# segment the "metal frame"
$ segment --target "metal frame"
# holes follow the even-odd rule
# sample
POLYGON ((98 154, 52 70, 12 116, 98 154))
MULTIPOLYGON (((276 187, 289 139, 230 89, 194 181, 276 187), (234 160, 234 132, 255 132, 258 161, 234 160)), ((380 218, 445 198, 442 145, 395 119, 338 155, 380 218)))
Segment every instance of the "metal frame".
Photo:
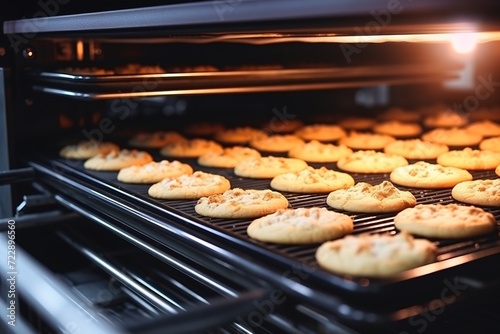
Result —
MULTIPOLYGON (((6 171, 10 169, 9 146, 8 134, 9 130, 7 118, 7 101, 6 82, 5 84, 6 76, 5 69, 0 67, 0 171, 6 171)), ((0 185, 0 218, 5 217, 13 216, 12 207, 12 194, 10 185, 0 185)))
POLYGON ((450 22, 457 17, 471 18, 475 23, 480 23, 475 14, 489 15, 499 8, 499 3, 491 0, 467 1, 446 0, 442 1, 425 0, 415 1, 401 1, 399 9, 393 9, 387 0, 364 0, 353 2, 349 0, 248 0, 218 1, 209 1, 157 6, 73 15, 65 15, 57 16, 57 11, 51 12, 44 12, 43 8, 32 18, 4 22, 4 33, 9 34, 29 34, 63 32, 80 32, 102 30, 114 30, 169 27, 207 25, 218 25, 230 23, 258 23, 263 21, 274 22, 287 20, 334 19, 330 22, 332 26, 336 24, 335 20, 351 19, 362 17, 367 24, 366 17, 373 21, 373 13, 390 10, 397 14, 406 17, 419 16, 418 21, 425 23, 434 15, 435 19, 444 20, 442 13, 447 13, 450 22))

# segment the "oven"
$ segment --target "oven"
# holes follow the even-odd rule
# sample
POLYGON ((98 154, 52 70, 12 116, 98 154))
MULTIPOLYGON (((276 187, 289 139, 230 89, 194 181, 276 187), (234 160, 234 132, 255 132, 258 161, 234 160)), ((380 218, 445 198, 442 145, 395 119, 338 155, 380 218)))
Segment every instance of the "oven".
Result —
MULTIPOLYGON (((433 240, 439 252, 436 261, 383 280, 336 275, 319 268, 314 256, 318 245, 292 246, 257 242, 246 234, 249 219, 209 219, 195 213, 196 200, 159 200, 148 196, 148 186, 119 183, 115 173, 85 170, 83 162, 59 157, 61 146, 86 140, 111 141, 128 148, 130 137, 142 131, 177 131, 189 137, 187 129, 209 123, 227 127, 250 126, 278 134, 287 123, 298 120, 304 124, 335 123, 348 116, 375 120, 391 107, 429 115, 445 108, 474 121, 485 112, 494 118, 499 106, 499 4, 494 1, 365 1, 231 0, 85 4, 74 1, 41 1, 4 19, 0 48, 0 175, 1 285, 2 333, 369 333, 497 332, 499 327, 498 314, 499 279, 496 272, 500 251, 499 232, 460 240, 433 240)), ((354 221, 354 234, 396 233, 392 214, 350 214, 354 221)), ((221 174, 230 180, 232 188, 269 189, 269 179, 238 178, 231 169, 203 167, 193 158, 180 159, 197 170, 221 174)), ((410 189, 419 204, 455 202, 448 189, 410 189)), ((285 193, 291 207, 325 206, 326 194, 285 193)), ((378 183, 388 179, 388 174, 352 173, 356 182, 378 183)), ((493 170, 471 172, 475 179, 497 178, 493 170)), ((484 207, 500 222, 500 207, 484 207)), ((158 149, 148 149, 156 161, 162 159, 158 149)))

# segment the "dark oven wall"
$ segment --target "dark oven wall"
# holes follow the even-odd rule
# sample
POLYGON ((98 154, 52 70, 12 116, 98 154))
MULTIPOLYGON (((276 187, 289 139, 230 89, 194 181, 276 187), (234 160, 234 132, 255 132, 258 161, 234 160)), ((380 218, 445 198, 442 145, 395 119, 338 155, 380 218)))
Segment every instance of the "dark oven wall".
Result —
POLYGON ((498 94, 489 91, 495 89, 498 65, 493 61, 498 53, 497 43, 483 44, 474 56, 456 54, 447 43, 391 43, 369 44, 360 51, 347 54, 346 47, 354 44, 291 42, 259 44, 231 42, 188 43, 155 38, 140 41, 123 39, 110 40, 41 38, 29 44, 30 56, 21 56, 16 60, 18 92, 15 116, 18 126, 25 130, 16 134, 15 144, 23 153, 58 147, 65 136, 70 140, 98 139, 136 130, 180 129, 193 121, 208 121, 221 122, 227 125, 249 125, 258 127, 285 113, 309 123, 334 121, 340 117, 354 113, 375 118, 377 112, 395 106, 411 109, 431 106, 439 103, 465 113, 498 103, 498 94), (109 83, 98 78, 117 77, 123 74, 116 70, 132 67, 159 68, 167 73, 190 73, 195 75, 179 87, 175 81, 167 88, 181 93, 163 93, 166 80, 151 76, 131 82, 126 79, 109 83), (81 80, 45 78, 41 73, 77 73, 82 71, 91 77, 81 80), (261 78, 236 77, 230 80, 220 77, 221 73, 234 73, 242 70, 253 74, 263 70, 269 74, 261 78), (474 98, 477 86, 489 81, 488 98, 474 98), (452 88, 444 83, 465 75, 466 86, 452 88), (291 74, 292 69, 311 70, 310 76, 298 78, 291 74), (272 89, 252 90, 261 83, 274 85, 272 89), (219 90, 204 95, 197 91, 199 87, 219 90), (152 93, 152 97, 144 98, 133 95, 138 91, 152 93), (40 91, 40 87, 63 90, 64 93, 40 91), (197 73, 209 71, 214 76, 200 77, 197 73), (332 73, 325 75, 313 69, 328 69, 332 73), (94 71, 116 71, 102 74, 94 71), (117 93, 125 93, 115 97, 109 93, 117 93), (400 69, 402 74, 393 74, 400 69))

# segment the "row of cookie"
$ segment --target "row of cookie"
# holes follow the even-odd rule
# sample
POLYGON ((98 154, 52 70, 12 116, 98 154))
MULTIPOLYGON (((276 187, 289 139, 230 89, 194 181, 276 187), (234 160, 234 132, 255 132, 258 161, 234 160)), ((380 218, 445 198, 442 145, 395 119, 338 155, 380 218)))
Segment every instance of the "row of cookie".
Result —
POLYGON ((398 213, 394 218, 395 227, 400 232, 394 235, 384 234, 360 235, 354 236, 348 235, 340 239, 327 241, 320 245, 315 254, 315 258, 321 267, 336 274, 363 277, 385 278, 404 271, 435 262, 437 255, 437 246, 426 238, 464 238, 491 233, 497 229, 497 222, 492 214, 476 207, 451 204, 446 205, 438 204, 421 204, 398 213), (416 240, 413 235, 418 236, 416 240))
MULTIPOLYGON (((429 238, 465 238, 490 233, 496 229, 497 225, 493 216, 482 209, 469 206, 430 204, 410 207, 398 213, 394 218, 394 224, 400 233, 393 236, 382 234, 350 236, 354 228, 353 219, 345 214, 332 211, 322 207, 302 208, 285 208, 286 202, 278 193, 261 192, 274 195, 267 198, 255 196, 254 190, 235 189, 219 194, 201 198, 195 206, 195 211, 201 215, 216 218, 252 218, 279 207, 278 203, 283 206, 272 213, 253 219, 247 227, 247 234, 252 238, 266 243, 289 244, 320 244, 315 254, 315 258, 320 266, 336 274, 384 278, 406 270, 434 262, 436 258, 437 249, 433 242, 425 239, 414 239, 412 235, 429 238), (245 200, 241 194, 248 194, 254 201, 245 200), (262 204, 264 200, 271 205, 262 204)), ((386 189, 388 185, 380 185, 380 189, 386 189)))
MULTIPOLYGON (((237 146, 218 150, 216 146, 206 145, 201 149, 197 147, 192 147, 194 157, 204 152, 197 160, 200 165, 212 167, 233 168, 236 176, 255 178, 270 178, 283 173, 305 169, 307 165, 305 160, 297 158, 288 158, 268 156, 263 158, 258 151, 250 148, 237 146)), ((396 168, 408 165, 408 161, 404 157, 397 154, 362 150, 354 152, 329 144, 322 144, 318 142, 311 142, 302 146, 309 149, 310 154, 313 148, 330 148, 330 153, 337 149, 336 157, 341 156, 337 161, 337 167, 343 171, 357 173, 391 173, 396 168)), ((61 153, 64 157, 77 158, 88 157, 89 153, 104 152, 85 162, 84 166, 89 169, 106 170, 118 170, 131 165, 145 163, 153 160, 151 156, 146 152, 134 150, 119 150, 117 145, 109 143, 85 143, 79 146, 62 148, 61 153)), ((483 150, 468 149, 447 151, 447 147, 443 147, 418 141, 411 142, 401 142, 415 145, 413 151, 417 148, 428 149, 432 147, 435 151, 441 149, 445 151, 437 156, 437 161, 441 166, 450 167, 455 167, 468 170, 484 170, 500 168, 500 153, 483 150)), ((409 145, 387 146, 403 154, 413 152, 408 150, 409 145)), ((294 149, 295 156, 302 157, 310 161, 323 161, 328 159, 315 159, 299 153, 308 152, 294 149)), ((410 175, 406 175, 399 180, 407 185, 412 179, 410 175)), ((425 187, 432 189, 433 185, 426 182, 425 187)), ((181 155, 172 150, 174 156, 181 155)), ((189 148, 183 147, 189 151, 189 148)))
MULTIPOLYGON (((389 181, 384 181, 381 185, 373 186, 363 182, 354 185, 354 180, 349 174, 324 168, 312 168, 300 160, 284 158, 265 157, 258 159, 248 159, 236 166, 234 171, 237 176, 252 178, 270 178, 270 188, 280 191, 295 193, 328 193, 327 204, 334 208, 356 212, 394 212, 416 204, 416 200, 411 193, 398 191, 389 181)), ((123 151, 119 157, 112 153, 105 157, 98 156, 85 161, 85 168, 104 170, 115 170, 119 167, 118 180, 127 183, 157 183, 150 188, 149 193, 152 197, 163 199, 195 199, 205 195, 229 189, 230 185, 228 180, 215 174, 204 173, 200 171, 193 174, 193 169, 190 165, 176 161, 166 161, 154 162, 145 152, 123 151), (116 165, 127 161, 133 165, 126 167, 116 165)), ((467 170, 419 161, 413 164, 397 167, 392 170, 389 176, 390 180, 396 184, 413 188, 432 189, 453 188, 452 195, 457 200, 468 203, 482 205, 500 205, 500 180, 480 180, 472 181, 473 177, 467 170), (457 189, 458 183, 463 188, 457 189)), ((496 170, 500 177, 500 166, 496 170)))
POLYGON ((345 214, 318 207, 289 209, 280 209, 271 214, 255 219, 248 225, 247 232, 250 237, 263 242, 283 244, 319 244, 315 257, 319 265, 325 269, 341 275, 385 278, 400 272, 436 261, 437 249, 436 245, 426 238, 463 238, 491 233, 497 229, 497 224, 492 214, 476 207, 451 204, 422 204, 401 211, 394 218, 395 227, 400 232, 395 235, 383 234, 372 234, 350 235, 355 227, 352 218, 345 214))
MULTIPOLYGON (((293 147, 306 141, 337 142, 353 149, 382 149, 389 143, 399 138, 415 138, 421 135, 422 129, 417 123, 405 123, 397 121, 388 121, 380 124, 375 124, 373 128, 364 129, 365 132, 355 131, 345 131, 341 126, 333 124, 318 124, 304 125, 294 132, 289 134, 275 133, 270 133, 263 130, 246 126, 220 130, 214 133, 213 140, 223 145, 248 145, 261 151, 278 152, 287 152, 293 147)), ((500 125, 489 121, 480 121, 463 128, 437 128, 422 135, 423 140, 454 146, 477 145, 484 137, 500 136, 500 125), (465 143, 463 138, 468 139, 465 143)), ((175 131, 154 131, 137 134, 128 141, 131 146, 137 148, 161 148, 168 145, 174 145, 188 139, 175 131)))
MULTIPOLYGON (((500 121, 497 109, 489 108, 483 108, 471 114, 455 112, 444 106, 437 106, 432 108, 413 110, 398 108, 391 108, 371 116, 355 116, 337 117, 328 121, 321 120, 307 124, 296 118, 273 119, 260 127, 268 133, 280 134, 287 133, 295 133, 306 137, 313 136, 310 140, 320 140, 318 136, 323 136, 329 140, 334 140, 328 130, 335 126, 334 132, 351 130, 362 131, 372 130, 377 133, 399 136, 407 136, 420 133, 423 127, 428 128, 466 127, 473 132, 490 133, 489 136, 499 135, 499 125, 495 123, 500 121)), ((186 127, 185 132, 192 136, 213 136, 218 135, 234 144, 241 144, 243 139, 249 140, 249 138, 242 138, 248 135, 253 135, 251 128, 242 126, 233 128, 227 128, 220 123, 202 122, 204 123, 194 123, 186 127)))
MULTIPOLYGON (((350 154, 354 150, 383 150, 387 152, 401 154, 409 158, 428 159, 434 159, 441 153, 449 150, 449 146, 474 146, 479 145, 479 149, 499 151, 500 137, 496 137, 483 139, 483 136, 465 130, 452 128, 454 129, 436 129, 423 135, 424 140, 416 139, 397 140, 392 136, 370 133, 352 132, 340 139, 338 145, 323 142, 316 140, 305 141, 295 135, 274 135, 251 140, 247 145, 263 153, 276 154, 274 153, 287 154, 291 157, 305 156, 304 160, 315 162, 334 162, 340 157, 350 154)), ((160 153, 167 157, 187 157, 194 158, 207 153, 220 154, 223 150, 222 145, 215 141, 199 138, 187 139, 183 138, 179 139, 177 133, 168 133, 172 135, 163 134, 163 138, 168 138, 162 142, 154 138, 153 133, 148 140, 158 146, 170 142, 161 147, 160 153)), ((242 146, 247 144, 243 143, 235 146, 242 146)), ((136 140, 131 144, 137 144, 136 140)))
MULTIPOLYGON (((230 181, 219 175, 209 174, 198 171, 191 174, 192 169, 187 165, 176 162, 161 162, 157 164, 171 171, 176 170, 183 174, 178 177, 167 178, 152 186, 149 190, 149 194, 155 197, 173 199, 199 198, 195 206, 195 211, 201 215, 216 218, 244 218, 263 217, 274 214, 279 217, 282 212, 287 212, 289 204, 285 197, 280 193, 269 190, 256 190, 230 189, 230 181)), ((352 270, 358 266, 350 266, 346 269, 338 268, 338 265, 330 266, 324 258, 332 256, 323 254, 333 252, 329 243, 318 248, 317 256, 318 262, 322 266, 337 273, 370 276, 386 276, 425 263, 420 261, 407 263, 404 258, 399 258, 399 262, 405 263, 405 265, 391 266, 381 266, 372 262, 363 266, 361 271, 352 270), (367 268, 372 268, 370 272, 367 268)), ((352 230, 348 222, 353 220, 346 215, 336 214, 333 221, 331 216, 333 212, 329 211, 328 219, 330 227, 327 241, 340 237, 338 233, 339 229, 345 234, 352 230)), ((303 238, 315 230, 308 227, 307 220, 301 219, 299 225, 305 228, 306 232, 299 228, 293 230, 299 233, 292 233, 288 240, 292 239, 303 238)), ((148 176, 148 169, 154 169, 152 163, 147 163, 143 169, 135 166, 120 170, 119 175, 128 170, 136 176, 140 175, 139 170, 145 171, 148 176)), ((277 242, 268 239, 273 234, 266 231, 267 239, 263 239, 253 231, 257 223, 252 222, 248 227, 248 232, 251 237, 270 242, 277 242)), ((389 198, 396 192, 388 189, 391 185, 386 183, 378 188, 382 189, 376 197, 389 198)), ((427 246, 421 249, 432 249, 431 244, 424 241, 415 241, 409 236, 404 236, 405 242, 415 243, 427 246)), ((386 236, 370 237, 373 242, 378 243, 374 238, 379 238, 390 245, 398 239, 386 236)), ((280 235, 290 235, 289 230, 290 221, 282 217, 277 219, 286 222, 287 228, 278 230, 280 235)), ((359 242, 366 243, 368 237, 362 237, 358 240, 349 238, 339 242, 355 243, 359 242)), ((322 221, 320 214, 324 209, 314 212, 309 215, 322 221)), ((401 244, 401 248, 394 249, 401 255, 409 249, 401 244)), ((310 239, 306 242, 322 242, 322 239, 310 239)), ((421 258, 431 261, 432 257, 428 254, 421 258)), ((321 228, 311 235, 322 235, 321 228)), ((340 249, 344 246, 336 244, 333 251, 340 249)), ((367 185, 358 183, 360 189, 366 189, 367 185)), ((415 205, 413 201, 408 201, 409 206, 415 205)), ((370 202, 362 199, 361 204, 370 202)), ((353 261, 361 261, 359 256, 353 261)), ((434 212, 438 217, 442 216, 438 213, 434 212)), ((283 213, 284 217, 291 214, 283 213)), ((299 241, 286 241, 290 243, 299 241)), ((407 222, 406 217, 402 222, 407 222)), ((136 155, 141 156, 140 151, 136 155)), ((356 202, 350 199, 350 203, 356 202)), ((418 252, 418 248, 412 251, 418 252)))
MULTIPOLYGON (((448 145, 428 142, 417 139, 392 141, 383 147, 384 153, 399 155, 406 159, 423 160, 435 159, 442 155, 440 163, 445 165, 449 164, 468 169, 478 169, 481 165, 484 169, 495 168, 500 162, 495 164, 498 159, 498 153, 484 152, 467 148, 461 151, 449 151, 448 145), (478 160, 484 160, 489 163, 473 163, 478 160)), ((243 159, 261 156, 260 152, 252 148, 241 146, 236 146, 223 148, 213 141, 202 139, 184 140, 184 139, 161 148, 160 155, 171 158, 197 158, 200 165, 211 167, 232 168, 243 159)), ((313 141, 299 143, 292 140, 288 140, 287 136, 279 136, 282 138, 273 140, 282 143, 281 147, 290 150, 286 153, 289 157, 315 163, 332 163, 352 155, 353 150, 345 145, 337 145, 313 141)), ((107 142, 83 141, 77 144, 64 146, 59 152, 62 157, 74 159, 87 159, 99 153, 106 154, 112 151, 119 151, 119 147, 115 144, 107 142)), ((479 148, 483 151, 500 151, 500 137, 495 137, 482 140, 479 148)), ((271 145, 272 141, 263 144, 259 148, 281 153, 279 149, 280 145, 271 145)), ((359 139, 363 137, 365 141, 371 143, 371 148, 376 143, 377 135, 360 135, 359 139)), ((166 136, 174 140, 179 135, 175 133, 170 133, 166 136)), ((358 153, 353 156, 352 160, 358 159, 364 153, 358 153)))

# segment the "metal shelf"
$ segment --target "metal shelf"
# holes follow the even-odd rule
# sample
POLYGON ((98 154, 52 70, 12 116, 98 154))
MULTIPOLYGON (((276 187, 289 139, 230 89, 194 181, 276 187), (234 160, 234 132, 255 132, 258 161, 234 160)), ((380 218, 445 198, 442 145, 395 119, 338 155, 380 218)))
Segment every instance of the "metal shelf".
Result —
POLYGON ((53 72, 46 72, 30 73, 33 89, 39 92, 83 100, 100 100, 120 98, 142 98, 160 96, 181 95, 218 94, 318 90, 361 87, 388 84, 395 85, 437 82, 458 77, 458 69, 456 65, 444 66, 437 66, 433 64, 415 65, 368 66, 354 67, 327 67, 287 69, 201 72, 127 75, 83 75, 53 72))

